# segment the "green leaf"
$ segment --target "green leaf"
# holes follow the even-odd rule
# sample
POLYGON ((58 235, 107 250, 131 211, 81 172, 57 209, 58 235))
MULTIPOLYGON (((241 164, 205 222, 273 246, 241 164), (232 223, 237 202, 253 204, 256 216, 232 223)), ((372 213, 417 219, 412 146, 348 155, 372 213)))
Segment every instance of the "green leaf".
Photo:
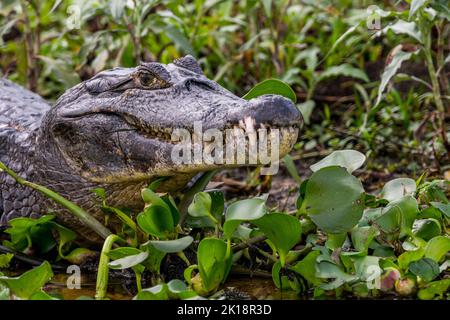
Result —
POLYGON ((169 298, 167 286, 166 284, 160 284, 153 287, 141 290, 133 299, 134 300, 168 300, 169 298))
POLYGON ((450 204, 446 204, 438 202, 431 202, 430 204, 435 208, 439 210, 441 212, 446 216, 449 218, 450 218, 450 204))
POLYGON ((440 262, 440 261, 450 250, 450 238, 443 236, 437 236, 430 240, 425 247, 425 249, 424 256, 433 260, 436 262, 440 262))
POLYGON ((390 80, 392 79, 399 69, 404 61, 409 60, 413 55, 418 52, 407 52, 400 50, 396 50, 392 57, 392 60, 385 68, 381 77, 381 82, 379 86, 377 99, 374 105, 378 105, 381 101, 382 95, 386 88, 390 80))
POLYGON ((152 205, 148 207, 141 213, 137 217, 137 221, 140 228, 145 232, 156 237, 164 239, 166 238, 168 233, 172 232, 174 228, 174 222, 172 216, 169 210, 161 206, 157 205, 152 205))
POLYGON ((321 279, 320 281, 316 276, 316 260, 320 253, 319 251, 313 251, 309 253, 308 254, 308 255, 299 262, 297 263, 292 267, 290 269, 298 273, 306 279, 310 284, 317 285, 321 283, 321 279))
POLYGON ((302 181, 297 171, 297 169, 293 160, 291 156, 289 155, 287 155, 283 158, 286 168, 291 176, 295 181, 299 186, 302 182, 302 181))
POLYGON ((362 70, 354 67, 349 64, 342 64, 342 65, 330 67, 321 73, 318 78, 317 81, 318 82, 331 77, 344 76, 350 77, 361 80, 369 83, 369 79, 366 73, 362 70))
POLYGON ((429 300, 433 299, 437 296, 442 299, 444 293, 449 289, 450 285, 450 279, 445 279, 443 280, 435 281, 428 284, 423 288, 419 290, 418 295, 419 299, 424 300, 429 300))
POLYGON ((249 199, 237 201, 230 205, 227 209, 225 216, 225 222, 223 227, 224 233, 227 238, 231 238, 234 232, 238 226, 242 221, 250 221, 258 219, 265 215, 267 213, 267 209, 265 204, 265 200, 258 198, 252 198, 254 199, 249 199))
POLYGON ((412 0, 411 3, 409 13, 409 17, 410 21, 411 19, 419 9, 420 9, 429 1, 427 0, 412 0))
POLYGON ((308 100, 304 102, 297 105, 297 107, 301 113, 303 118, 305 122, 305 124, 309 124, 311 115, 316 105, 314 100, 308 100))
POLYGON ((149 254, 147 251, 144 251, 134 255, 130 255, 113 261, 109 262, 109 267, 112 269, 125 269, 130 268, 136 266, 144 261, 148 258, 149 254))
POLYGON ((29 299, 31 295, 40 290, 53 276, 52 269, 49 262, 45 261, 39 266, 35 268, 24 273, 18 277, 11 278, 4 276, 0 276, 0 282, 7 286, 13 294, 22 299, 29 299))
POLYGON ((391 201, 397 200, 407 195, 413 195, 416 191, 416 184, 414 180, 409 178, 399 178, 390 181, 385 184, 381 192, 381 197, 386 200, 391 201))
POLYGON ((301 236, 301 226, 299 221, 296 217, 281 213, 265 214, 263 217, 257 220, 253 220, 252 223, 259 227, 259 228, 275 246, 279 254, 280 258, 281 266, 284 267, 286 255, 298 242, 301 236))
POLYGON ((347 172, 347 170, 341 167, 334 166, 320 169, 313 174, 307 183, 305 197, 301 207, 299 211, 307 213, 313 222, 327 233, 343 233, 348 231, 359 222, 362 216, 364 208, 364 190, 361 183, 358 179, 347 172))
POLYGON ((48 294, 42 290, 41 290, 32 294, 29 299, 32 300, 41 300, 39 301, 46 300, 61 300, 48 294))
POLYGON ((275 94, 283 96, 291 100, 295 103, 297 98, 295 93, 291 87, 286 83, 280 80, 276 79, 269 79, 259 83, 252 88, 248 93, 243 96, 243 99, 249 100, 266 94, 275 94))
POLYGON ((350 174, 357 169, 361 167, 364 163, 366 159, 365 155, 355 150, 338 150, 340 151, 335 151, 323 159, 316 163, 310 166, 310 169, 314 172, 326 167, 335 166, 345 167, 350 174))
POLYGON ((382 211, 382 215, 375 219, 376 224, 386 233, 390 234, 395 237, 402 237, 406 235, 410 235, 412 232, 412 227, 415 219, 419 211, 418 207, 417 200, 411 196, 406 196, 400 199, 390 202, 382 211))
POLYGON ((394 24, 390 25, 389 25, 379 32, 382 33, 386 33, 390 30, 394 32, 396 34, 403 34, 407 35, 416 40, 420 43, 422 43, 422 35, 415 22, 407 22, 403 20, 397 20, 394 24))
POLYGON ((289 278, 285 275, 281 275, 281 271, 282 267, 280 261, 278 261, 272 265, 272 279, 276 287, 280 289, 290 289, 289 278))
POLYGON ((147 242, 150 244, 158 250, 162 252, 169 253, 175 253, 183 251, 185 249, 190 246, 194 239, 190 236, 185 236, 185 237, 174 240, 169 240, 163 241, 151 240, 147 242))
POLYGON ((210 216, 211 214, 211 209, 212 201, 211 197, 208 193, 204 192, 200 192, 195 195, 193 200, 191 204, 190 204, 188 208, 188 212, 191 216, 195 217, 199 217, 210 216))
POLYGON ((167 25, 164 29, 165 36, 166 35, 171 39, 179 49, 187 54, 189 54, 195 56, 195 51, 192 46, 188 38, 181 32, 179 28, 178 28, 174 25, 167 25))
POLYGON ((368 253, 368 249, 370 244, 373 240, 379 233, 377 229, 372 226, 367 226, 363 227, 355 227, 351 232, 351 237, 354 248, 361 253, 366 254, 368 253))
POLYGON ((408 251, 401 254, 398 258, 398 263, 399 267, 403 270, 407 270, 408 267, 411 262, 419 260, 422 258, 425 252, 424 248, 419 248, 419 249, 412 251, 408 251))
POLYGON ((109 3, 109 8, 113 19, 116 20, 116 21, 121 19, 124 13, 125 8, 126 4, 126 0, 110 0, 109 3))
POLYGON ((200 243, 197 251, 198 267, 204 288, 209 292, 214 292, 224 280, 228 272, 228 267, 231 256, 227 249, 227 244, 222 240, 214 238, 204 238, 200 243))
POLYGON ((7 253, 5 254, 0 254, 0 269, 7 268, 9 267, 10 262, 14 256, 15 255, 11 253, 7 253))
POLYGON ((329 279, 335 279, 335 281, 326 284, 322 284, 320 287, 326 290, 330 290, 335 289, 339 287, 343 284, 347 282, 351 282, 359 278, 357 276, 348 274, 343 271, 340 267, 335 264, 328 261, 322 261, 317 264, 316 273, 316 277, 320 278, 329 279))
POLYGON ((441 234, 441 226, 438 220, 431 218, 427 219, 424 219, 416 220, 414 224, 415 231, 414 232, 415 236, 416 236, 423 239, 427 241, 441 234))
POLYGON ((440 273, 439 266, 434 260, 424 257, 426 258, 421 258, 420 260, 414 261, 409 265, 409 270, 414 274, 422 278, 424 281, 429 282, 436 278, 439 274, 440 273))
POLYGON ((73 250, 68 254, 64 256, 64 259, 70 262, 70 263, 79 265, 86 261, 90 258, 97 257, 98 253, 94 251, 92 251, 86 248, 77 248, 73 250))

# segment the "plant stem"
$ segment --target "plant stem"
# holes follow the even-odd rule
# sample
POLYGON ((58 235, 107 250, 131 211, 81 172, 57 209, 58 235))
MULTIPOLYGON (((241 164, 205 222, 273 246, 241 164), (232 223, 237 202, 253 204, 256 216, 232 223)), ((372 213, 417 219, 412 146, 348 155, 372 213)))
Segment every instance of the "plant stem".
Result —
MULTIPOLYGON (((102 300, 106 298, 107 288, 108 287, 109 263, 110 259, 108 255, 111 249, 114 242, 121 240, 121 238, 114 234, 110 234, 105 240, 102 249, 99 262, 98 269, 96 286, 96 290, 95 299, 102 300)), ((137 279, 137 274, 136 277, 137 279)))
POLYGON ((192 187, 185 192, 183 197, 180 202, 179 207, 180 216, 180 220, 179 224, 182 225, 186 217, 187 212, 189 204, 191 203, 193 198, 195 194, 203 190, 209 182, 219 170, 206 171, 197 181, 196 181, 192 187))
MULTIPOLYGON (((443 143, 447 151, 448 156, 450 157, 450 144, 447 138, 445 126, 445 108, 441 96, 441 91, 437 74, 432 55, 431 36, 431 32, 427 32, 429 33, 424 37, 425 41, 423 50, 425 55, 426 63, 432 86, 432 90, 434 99, 436 106, 438 115, 439 125, 440 134, 443 140, 443 143)), ((423 32, 425 28, 421 28, 423 32)))
POLYGON ((268 238, 264 235, 260 235, 249 239, 234 246, 232 248, 233 253, 235 253, 246 248, 250 247, 250 246, 255 244, 266 240, 268 238))
POLYGON ((0 162, 0 172, 2 170, 13 178, 16 182, 20 184, 31 188, 43 194, 62 206, 68 210, 82 222, 94 231, 100 236, 104 238, 108 237, 112 232, 104 226, 98 221, 81 208, 72 202, 66 199, 57 193, 47 188, 34 183, 28 181, 22 178, 10 169, 2 162, 0 162))

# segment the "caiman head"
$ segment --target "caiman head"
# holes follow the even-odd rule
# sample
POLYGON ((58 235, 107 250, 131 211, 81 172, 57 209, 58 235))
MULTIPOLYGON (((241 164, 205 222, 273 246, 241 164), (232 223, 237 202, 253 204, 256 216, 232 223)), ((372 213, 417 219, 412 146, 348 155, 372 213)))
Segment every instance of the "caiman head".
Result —
MULTIPOLYGON (((209 129, 216 129, 224 133, 225 140, 225 130, 234 128, 279 130, 279 158, 289 152, 296 141, 301 121, 301 115, 293 103, 284 97, 276 95, 265 95, 248 101, 236 96, 213 81, 205 77, 197 61, 191 56, 186 56, 166 65, 152 62, 142 63, 134 68, 117 68, 99 73, 91 79, 79 84, 62 95, 45 118, 43 127, 45 144, 51 143, 55 148, 56 157, 73 172, 89 182, 103 184, 130 183, 148 181, 161 176, 173 177, 173 183, 167 182, 166 189, 181 189, 187 181, 199 172, 219 168, 236 167, 241 164, 231 162, 223 163, 207 163, 203 162, 177 163, 173 158, 173 149, 179 142, 174 142, 173 135, 176 129, 184 129, 184 132, 194 133, 195 124, 201 123, 203 132, 209 129)), ((205 141, 201 143, 206 148, 211 142, 205 141)))

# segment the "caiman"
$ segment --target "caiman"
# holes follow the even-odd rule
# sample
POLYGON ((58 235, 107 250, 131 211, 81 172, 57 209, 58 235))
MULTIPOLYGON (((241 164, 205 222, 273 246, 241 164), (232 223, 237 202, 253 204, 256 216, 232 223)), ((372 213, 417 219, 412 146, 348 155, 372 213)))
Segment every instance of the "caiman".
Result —
MULTIPOLYGON (((301 115, 291 100, 278 95, 264 95, 247 101, 233 94, 205 76, 196 60, 191 56, 186 56, 166 65, 154 62, 142 63, 134 68, 116 68, 102 72, 66 91, 52 107, 41 97, 5 79, 0 79, 0 160, 23 178, 50 188, 80 206, 100 221, 104 223, 104 214, 94 196, 92 189, 103 187, 107 195, 107 203, 112 206, 142 209, 141 189, 158 177, 168 177, 159 187, 158 192, 175 192, 181 190, 198 173, 208 170, 240 166, 236 164, 175 163, 171 158, 171 152, 174 145, 170 135, 176 127, 192 131, 197 120, 203 124, 203 130, 214 128, 223 130, 241 125, 244 119, 251 119, 253 127, 276 128, 280 131, 280 158, 288 153, 296 141, 302 121, 301 115)), ((102 240, 97 235, 66 210, 36 191, 18 184, 4 172, 0 172, 0 225, 7 225, 9 220, 19 217, 36 217, 49 213, 54 214, 59 222, 75 230, 84 240, 95 242, 102 240)))

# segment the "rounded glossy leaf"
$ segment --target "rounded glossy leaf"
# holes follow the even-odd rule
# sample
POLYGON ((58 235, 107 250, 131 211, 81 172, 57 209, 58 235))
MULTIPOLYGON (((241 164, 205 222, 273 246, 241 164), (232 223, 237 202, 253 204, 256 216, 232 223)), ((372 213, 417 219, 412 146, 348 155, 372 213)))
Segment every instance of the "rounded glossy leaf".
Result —
POLYGON ((436 278, 439 274, 440 272, 438 263, 431 259, 426 257, 419 260, 415 261, 413 261, 409 266, 409 270, 414 274, 422 278, 424 281, 429 282, 436 278))
POLYGON ((149 254, 147 251, 144 251, 134 255, 130 255, 110 262, 108 266, 112 269, 125 269, 133 267, 141 263, 147 259, 149 254))
POLYGON ((224 281, 228 271, 229 261, 231 257, 227 257, 227 244, 222 240, 215 238, 205 238, 200 243, 197 251, 198 267, 204 288, 209 292, 214 290, 224 281))
POLYGON ((414 221, 414 227, 415 231, 414 234, 418 237, 423 239, 427 241, 431 239, 436 236, 440 235, 442 230, 441 231, 441 226, 438 220, 431 218, 427 219, 423 219, 414 221))
POLYGON ((285 258, 290 249, 291 249, 297 244, 300 239, 301 233, 301 226, 299 221, 296 217, 281 213, 265 214, 262 218, 252 221, 252 223, 259 227, 259 228, 275 246, 279 254, 281 265, 284 266, 285 262, 285 258))
POLYGON ((441 236, 437 236, 430 240, 427 244, 425 248, 425 254, 424 252, 425 257, 429 258, 437 262, 439 262, 446 254, 450 252, 450 239, 449 237, 441 236))
POLYGON ((389 201, 394 201, 399 199, 407 195, 413 195, 416 191, 416 184, 414 180, 409 178, 400 178, 389 181, 385 184, 383 188, 381 193, 381 197, 389 201))
POLYGON ((239 224, 243 221, 250 221, 258 219, 265 215, 267 213, 267 209, 265 205, 265 200, 258 198, 252 198, 254 199, 249 199, 237 201, 230 205, 227 209, 225 216, 224 230, 224 234, 229 238, 231 238, 235 230, 239 224))
POLYGON ((208 193, 204 192, 200 192, 196 194, 195 195, 192 202, 189 206, 188 208, 188 212, 191 216, 196 217, 200 217, 209 216, 211 213, 211 209, 212 201, 211 197, 208 193))
POLYGON ((366 159, 365 155, 355 150, 338 150, 340 151, 335 151, 320 161, 309 167, 314 172, 326 167, 334 166, 338 166, 346 168, 349 173, 351 173, 362 166, 366 159))
POLYGON ((156 237, 165 238, 167 233, 171 232, 174 228, 174 223, 172 215, 170 209, 157 205, 152 205, 148 207, 141 213, 137 217, 137 221, 140 228, 145 232, 156 237))
POLYGON ((314 173, 309 180, 306 186, 305 198, 302 204, 301 211, 306 212, 314 223, 320 228, 329 233, 343 233, 348 231, 359 222, 362 216, 364 208, 364 190, 360 181, 341 167, 334 166, 323 168, 314 173))
POLYGON ((152 240, 147 243, 149 243, 153 245, 157 250, 167 253, 174 253, 183 251, 185 249, 190 246, 193 241, 193 239, 190 235, 185 237, 174 240, 170 240, 162 241, 152 240))
POLYGON ((248 93, 243 96, 243 99, 249 100, 256 97, 267 94, 275 94, 283 96, 291 100, 295 103, 297 98, 295 93, 291 87, 286 83, 280 80, 274 79, 269 79, 259 83, 251 89, 248 93))

